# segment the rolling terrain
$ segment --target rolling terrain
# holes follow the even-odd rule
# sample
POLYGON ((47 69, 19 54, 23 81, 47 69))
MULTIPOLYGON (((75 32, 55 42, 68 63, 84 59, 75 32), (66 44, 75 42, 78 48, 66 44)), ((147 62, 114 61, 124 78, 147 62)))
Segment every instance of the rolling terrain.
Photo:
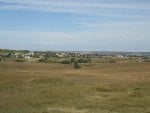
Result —
POLYGON ((62 64, 29 62, 24 63, 10 62, 1 62, 0 65, 0 113, 150 113, 150 63, 141 62, 109 63, 104 63, 86 64, 80 69, 74 69, 71 64, 67 65, 62 64))

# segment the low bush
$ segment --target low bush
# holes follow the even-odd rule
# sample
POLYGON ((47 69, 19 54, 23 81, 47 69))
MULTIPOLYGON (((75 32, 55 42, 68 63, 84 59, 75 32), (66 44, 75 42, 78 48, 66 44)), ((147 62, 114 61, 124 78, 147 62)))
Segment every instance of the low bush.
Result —
POLYGON ((43 59, 39 59, 39 62, 48 62, 48 59, 42 58, 43 59))
POLYGON ((150 62, 150 59, 145 59, 144 62, 150 62))
POLYGON ((109 63, 116 63, 116 61, 114 60, 110 60, 109 63))
POLYGON ((66 64, 71 64, 71 61, 67 60, 64 60, 59 63, 66 64))
POLYGON ((74 65, 75 70, 76 69, 80 69, 81 68, 81 64, 80 66, 79 64, 75 62, 74 65))
POLYGON ((80 58, 80 59, 76 61, 79 63, 88 63, 88 60, 87 59, 80 58))
POLYGON ((16 62, 26 62, 26 60, 24 59, 16 59, 16 62))

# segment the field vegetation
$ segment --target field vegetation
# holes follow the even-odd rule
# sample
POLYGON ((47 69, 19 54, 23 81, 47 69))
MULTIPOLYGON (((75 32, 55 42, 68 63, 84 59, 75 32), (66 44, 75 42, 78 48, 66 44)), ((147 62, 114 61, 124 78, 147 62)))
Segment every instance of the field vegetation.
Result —
POLYGON ((7 61, 3 62, 0 62, 0 113, 150 113, 150 62, 141 62, 137 59, 120 59, 100 58, 96 58, 90 63, 79 64, 83 67, 79 69, 74 69, 74 65, 71 63, 67 64, 53 63, 25 62, 11 62, 7 61))

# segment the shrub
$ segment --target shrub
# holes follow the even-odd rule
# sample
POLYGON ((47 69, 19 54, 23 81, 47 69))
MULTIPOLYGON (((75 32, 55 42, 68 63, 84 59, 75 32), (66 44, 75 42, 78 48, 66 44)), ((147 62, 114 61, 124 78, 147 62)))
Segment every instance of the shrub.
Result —
POLYGON ((76 61, 74 64, 74 68, 76 69, 80 69, 81 68, 81 64, 80 66, 76 61))
POLYGON ((77 60, 78 63, 88 63, 88 60, 83 58, 79 58, 81 59, 77 60))
POLYGON ((72 57, 71 59, 71 63, 74 63, 76 59, 74 58, 76 57, 72 57))
POLYGON ((88 57, 87 59, 89 63, 92 63, 92 61, 91 57, 88 57))
POLYGON ((114 60, 110 60, 109 63, 116 63, 116 61, 114 60))
POLYGON ((61 61, 62 64, 71 64, 71 61, 65 60, 61 61))
POLYGON ((145 59, 144 62, 150 62, 150 59, 145 59))
POLYGON ((48 62, 48 60, 44 58, 40 59, 39 58, 39 62, 48 62))
POLYGON ((24 59, 16 59, 16 62, 26 62, 26 60, 24 59))

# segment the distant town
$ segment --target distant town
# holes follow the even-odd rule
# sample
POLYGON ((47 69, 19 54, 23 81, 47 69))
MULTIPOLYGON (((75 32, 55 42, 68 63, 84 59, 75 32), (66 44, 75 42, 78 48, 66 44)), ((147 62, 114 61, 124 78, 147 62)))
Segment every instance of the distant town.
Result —
POLYGON ((113 52, 95 51, 38 51, 20 50, 14 50, 4 49, 0 49, 0 62, 10 61, 21 62, 42 62, 57 63, 70 64, 75 62, 82 63, 91 63, 92 61, 92 59, 99 58, 115 58, 124 59, 135 58, 139 60, 139 61, 143 61, 150 62, 150 52, 113 52))

